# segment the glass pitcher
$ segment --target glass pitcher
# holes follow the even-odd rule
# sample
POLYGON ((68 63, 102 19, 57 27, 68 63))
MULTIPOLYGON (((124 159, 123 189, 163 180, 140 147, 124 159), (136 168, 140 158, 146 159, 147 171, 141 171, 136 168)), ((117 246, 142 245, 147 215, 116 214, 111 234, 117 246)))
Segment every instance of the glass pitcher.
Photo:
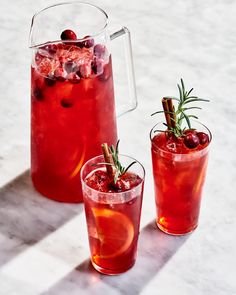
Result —
POLYGON ((32 21, 30 35, 30 47, 32 51, 31 82, 31 175, 34 186, 40 193, 49 198, 63 202, 82 202, 82 196, 80 178, 80 169, 87 160, 101 153, 101 143, 106 142, 110 145, 116 143, 117 137, 116 116, 111 53, 110 52, 110 41, 123 34, 125 38, 125 51, 129 92, 129 97, 121 107, 122 111, 117 111, 118 115, 136 108, 137 104, 130 36, 128 29, 124 27, 110 35, 108 29, 108 15, 101 9, 91 4, 79 2, 72 2, 54 5, 44 9, 34 15, 32 21))

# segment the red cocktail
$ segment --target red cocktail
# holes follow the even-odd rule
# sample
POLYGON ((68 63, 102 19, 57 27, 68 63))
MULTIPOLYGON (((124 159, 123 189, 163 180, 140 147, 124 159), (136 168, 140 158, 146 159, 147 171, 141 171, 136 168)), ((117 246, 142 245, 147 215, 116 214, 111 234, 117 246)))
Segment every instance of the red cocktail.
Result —
MULTIPOLYGON (((99 156, 88 161, 81 170, 81 175, 85 208, 87 223, 92 263, 96 270, 105 274, 117 274, 125 271, 132 267, 136 260, 137 244, 138 239, 144 180, 144 170, 140 163, 136 163, 132 168, 132 172, 127 172, 120 177, 115 185, 113 179, 109 176, 105 170, 104 165, 96 165, 104 161, 103 156, 99 156)), ((123 162, 130 163, 131 158, 124 156, 120 156, 123 162)))
POLYGON ((151 144, 154 184, 155 186, 155 196, 157 215, 157 226, 166 233, 178 235, 185 234, 192 231, 197 227, 203 186, 205 179, 208 157, 209 146, 211 139, 211 133, 205 126, 195 121, 191 123, 190 119, 198 117, 188 112, 193 109, 202 109, 196 106, 191 106, 192 103, 209 101, 192 95, 193 88, 187 92, 183 81, 181 78, 181 85, 178 85, 179 97, 164 97, 162 100, 163 110, 155 112, 154 114, 165 113, 166 123, 159 123, 151 130, 151 144), (178 101, 174 107, 172 100, 178 101))
POLYGON ((38 48, 34 56, 32 71, 31 116, 31 167, 32 179, 36 189, 44 195, 58 201, 69 202, 77 202, 82 200, 81 186, 79 172, 84 162, 99 153, 102 142, 107 141, 110 145, 115 143, 117 139, 112 70, 111 58, 105 46, 101 44, 93 45, 93 38, 82 42, 49 44, 38 48))
MULTIPOLYGON (((155 133, 153 132, 161 126, 155 126, 151 133, 153 173, 155 188, 155 197, 157 213, 157 224, 159 228, 168 233, 175 234, 184 234, 192 231, 197 227, 202 193, 203 186, 205 179, 208 157, 209 145, 209 141, 198 145, 195 149, 190 149, 185 146, 182 138, 177 140, 173 136, 169 136, 167 132, 155 133)), ((208 134, 210 140, 210 133, 206 128, 203 133, 208 134)))

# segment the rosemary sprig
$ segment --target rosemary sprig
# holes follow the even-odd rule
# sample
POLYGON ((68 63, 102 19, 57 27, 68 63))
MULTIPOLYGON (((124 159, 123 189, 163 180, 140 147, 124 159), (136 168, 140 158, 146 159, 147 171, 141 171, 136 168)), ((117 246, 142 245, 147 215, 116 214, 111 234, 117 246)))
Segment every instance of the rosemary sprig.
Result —
POLYGON ((195 109, 201 109, 200 107, 194 106, 188 106, 189 103, 198 102, 209 102, 209 100, 200 98, 196 96, 191 95, 193 88, 192 88, 188 91, 186 90, 183 79, 181 77, 181 85, 177 84, 178 89, 179 93, 179 98, 174 97, 170 96, 164 97, 163 100, 168 100, 172 101, 173 100, 177 101, 177 107, 172 106, 172 109, 158 111, 152 114, 153 115, 161 113, 165 113, 165 116, 169 118, 169 122, 171 122, 171 124, 165 123, 164 124, 168 129, 171 132, 177 137, 183 136, 184 132, 186 128, 182 128, 183 119, 184 120, 185 120, 189 129, 192 129, 191 124, 191 118, 198 119, 198 117, 192 114, 190 114, 186 113, 190 110, 195 109), (174 120, 174 125, 173 123, 174 120))
MULTIPOLYGON (((109 166, 111 166, 113 167, 114 184, 115 182, 115 185, 119 177, 126 173, 131 166, 137 162, 135 160, 126 167, 122 166, 122 165, 119 159, 119 144, 120 140, 118 140, 116 146, 115 148, 112 144, 108 149, 112 157, 112 161, 108 162, 107 163, 105 159, 105 162, 106 163, 102 163, 109 166)), ((105 154, 104 157, 105 158, 105 154)), ((106 154, 106 156, 108 158, 107 156, 106 154)))

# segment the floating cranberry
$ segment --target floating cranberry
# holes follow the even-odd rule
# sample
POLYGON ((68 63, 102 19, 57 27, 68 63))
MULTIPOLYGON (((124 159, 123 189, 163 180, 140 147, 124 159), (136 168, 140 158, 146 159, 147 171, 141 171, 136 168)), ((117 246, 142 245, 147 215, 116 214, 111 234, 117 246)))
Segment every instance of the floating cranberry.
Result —
POLYGON ((187 148, 192 149, 196 148, 199 145, 200 141, 198 137, 195 133, 196 132, 188 132, 184 137, 184 143, 187 148))
MULTIPOLYGON (((88 39, 82 42, 83 46, 83 47, 88 48, 95 46, 94 45, 94 40, 95 39, 92 38, 88 39)), ((88 38, 91 36, 87 36, 84 38, 88 38)))
POLYGON ((76 34, 72 30, 66 29, 68 30, 64 30, 61 34, 61 40, 76 40, 77 38, 76 34))
POLYGON ((84 47, 84 42, 82 41, 77 41, 74 43, 77 47, 82 48, 84 47))
POLYGON ((44 78, 45 84, 50 87, 54 85, 56 82, 56 80, 54 76, 52 75, 48 75, 48 76, 44 78))
POLYGON ((80 82, 80 78, 77 74, 72 72, 73 73, 68 74, 67 79, 73 84, 78 84, 80 82))
POLYGON ((206 133, 202 132, 198 132, 197 135, 199 139, 201 145, 205 145, 205 144, 209 143, 209 137, 206 133))
POLYGON ((104 57, 106 53, 106 48, 105 46, 101 44, 98 44, 94 46, 94 55, 99 58, 104 58, 104 57))
POLYGON ((97 59, 95 58, 92 63, 91 65, 92 71, 93 69, 94 74, 101 75, 99 74, 103 73, 103 60, 101 59, 97 59))
POLYGON ((46 50, 50 55, 54 55, 56 53, 57 49, 57 45, 55 44, 48 44, 44 46, 44 50, 46 50))
POLYGON ((57 80, 61 82, 65 81, 65 76, 66 74, 64 70, 62 69, 64 68, 59 68, 54 71, 54 75, 57 80))
POLYGON ((70 99, 67 98, 65 98, 61 100, 61 106, 64 108, 69 108, 73 106, 73 102, 72 99, 68 98, 70 99))
POLYGON ((106 64, 103 69, 103 73, 102 74, 98 76, 98 79, 103 82, 106 82, 111 76, 111 68, 109 64, 106 64))
POLYGON ((38 87, 36 86, 34 90, 33 91, 33 96, 37 99, 35 100, 42 101, 43 99, 43 94, 42 90, 38 87))

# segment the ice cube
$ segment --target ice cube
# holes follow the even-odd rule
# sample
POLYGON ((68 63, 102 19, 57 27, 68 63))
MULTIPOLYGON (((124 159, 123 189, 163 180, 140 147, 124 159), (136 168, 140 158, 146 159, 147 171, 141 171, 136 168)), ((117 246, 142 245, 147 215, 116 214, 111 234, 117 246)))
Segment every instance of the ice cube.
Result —
POLYGON ((167 149, 171 152, 177 152, 178 146, 175 142, 170 142, 172 143, 169 143, 166 145, 167 149))

